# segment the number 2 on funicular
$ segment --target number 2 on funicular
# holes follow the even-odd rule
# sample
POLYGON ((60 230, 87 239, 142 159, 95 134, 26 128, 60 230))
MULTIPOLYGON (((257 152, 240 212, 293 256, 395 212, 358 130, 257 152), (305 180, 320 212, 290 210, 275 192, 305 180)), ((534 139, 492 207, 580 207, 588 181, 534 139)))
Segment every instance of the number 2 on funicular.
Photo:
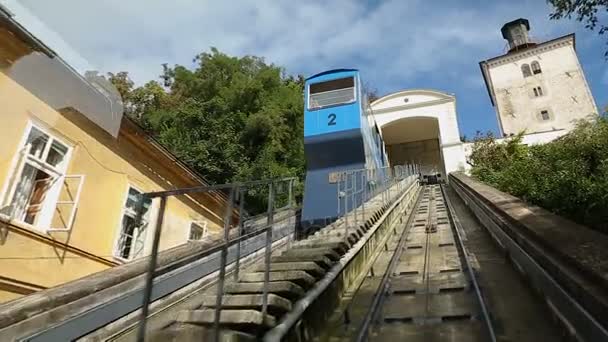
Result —
POLYGON ((336 125, 336 114, 332 113, 328 114, 328 121, 327 125, 329 126, 336 125))

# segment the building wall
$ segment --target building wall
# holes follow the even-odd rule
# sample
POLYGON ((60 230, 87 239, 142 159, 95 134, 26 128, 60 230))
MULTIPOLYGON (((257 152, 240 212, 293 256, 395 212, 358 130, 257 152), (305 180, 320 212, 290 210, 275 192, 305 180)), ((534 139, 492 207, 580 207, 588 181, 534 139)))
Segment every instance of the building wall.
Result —
MULTIPOLYGON (((77 113, 59 113, 31 94, 0 71, 0 101, 3 132, 0 136, 0 195, 4 198, 9 180, 18 158, 17 153, 28 123, 32 121, 73 148, 66 174, 76 175, 83 174, 85 178, 72 231, 49 233, 27 225, 13 222, 1 224, 3 238, 0 242, 0 301, 4 301, 26 293, 47 287, 51 287, 118 264, 123 261, 113 258, 113 252, 119 230, 127 189, 130 184, 144 193, 175 188, 170 176, 157 174, 153 170, 172 169, 160 160, 141 152, 128 135, 122 134, 116 139, 77 113)), ((222 215, 219 210, 211 211, 185 197, 171 197, 168 201, 161 239, 161 248, 166 249, 186 242, 191 220, 206 220, 211 231, 218 230, 222 215)), ((147 243, 144 252, 149 251, 158 204, 158 199, 153 204, 146 236, 147 243)))
POLYGON ((441 152, 438 139, 429 139, 427 140, 423 140, 389 145, 387 152, 391 161, 396 165, 414 164, 415 163, 420 165, 422 174, 441 173, 444 169, 444 165, 441 156, 441 152))
POLYGON ((575 126, 575 121, 597 115, 597 109, 575 52, 573 36, 568 36, 553 43, 542 44, 537 47, 511 53, 488 62, 488 71, 491 85, 494 90, 496 106, 502 130, 505 135, 516 134, 524 130, 528 133, 542 132, 563 129, 570 130, 575 126), (529 65, 534 61, 538 61, 543 72, 524 78, 521 68, 524 63, 529 65), (548 110, 551 116, 550 120, 544 121, 539 113, 543 110, 548 110), (532 89, 539 86, 542 88, 543 95, 536 97, 532 89))

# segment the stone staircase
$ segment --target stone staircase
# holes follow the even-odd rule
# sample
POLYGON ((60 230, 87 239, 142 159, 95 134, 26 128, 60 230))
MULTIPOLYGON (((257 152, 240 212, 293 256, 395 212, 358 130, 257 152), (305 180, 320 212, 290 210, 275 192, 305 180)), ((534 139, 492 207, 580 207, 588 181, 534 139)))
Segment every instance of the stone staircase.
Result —
MULTIPOLYGON (((349 216, 350 228, 346 228, 345 220, 341 219, 315 233, 304 240, 293 243, 284 251, 273 251, 270 260, 267 306, 267 313, 263 315, 264 264, 263 260, 242 270, 237 281, 231 281, 227 276, 222 298, 220 321, 220 341, 253 341, 261 339, 265 333, 274 327, 291 310, 293 305, 309 291, 380 218, 389 206, 382 203, 381 199, 375 199, 366 203, 365 222, 360 219, 359 224, 355 227, 353 215, 349 216)), ((215 338, 214 325, 217 287, 205 290, 195 310, 183 310, 176 315, 174 323, 160 330, 148 332, 149 341, 192 341, 211 340, 215 338)))

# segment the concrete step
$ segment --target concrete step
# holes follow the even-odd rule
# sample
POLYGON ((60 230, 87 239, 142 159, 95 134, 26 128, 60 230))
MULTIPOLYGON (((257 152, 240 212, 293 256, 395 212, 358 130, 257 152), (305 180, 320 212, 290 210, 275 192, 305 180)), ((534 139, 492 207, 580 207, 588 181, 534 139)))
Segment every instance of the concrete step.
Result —
MULTIPOLYGON (((222 296, 222 309, 250 309, 262 311, 263 301, 263 295, 253 294, 237 294, 233 295, 226 295, 222 296)), ((292 304, 289 300, 272 293, 269 293, 267 299, 268 313, 276 317, 281 316, 292 309, 292 304)), ((215 308, 217 297, 212 295, 202 297, 201 307, 215 308)))
POLYGON ((334 230, 329 230, 323 233, 319 232, 315 233, 312 238, 315 239, 342 239, 349 242, 352 245, 356 243, 360 238, 362 234, 353 229, 347 231, 343 229, 338 229, 334 230), (345 238, 345 236, 348 232, 348 239, 345 238))
MULTIPOLYGON (((212 341, 214 340, 214 332, 212 328, 203 326, 185 323, 187 324, 174 324, 171 326, 161 330, 155 331, 146 338, 146 341, 151 342, 189 342, 212 341)), ((220 332, 220 341, 225 342, 253 342, 258 340, 256 336, 238 331, 223 329, 220 332)))
POLYGON ((313 239, 310 241, 306 240, 300 243, 293 244, 290 248, 293 249, 300 249, 321 248, 325 248, 334 250, 337 253, 341 255, 345 254, 349 248, 349 244, 343 239, 313 239))
MULTIPOLYGON (((291 270, 289 271, 279 271, 269 272, 269 278, 271 282, 278 281, 290 281, 305 289, 309 289, 316 282, 315 278, 304 271, 298 270, 291 270)), ((248 283, 253 282, 263 282, 265 274, 263 270, 262 272, 245 273, 240 276, 239 282, 244 282, 248 283)))
POLYGON ((271 263, 280 262, 291 262, 310 261, 314 262, 318 265, 327 270, 334 264, 331 260, 323 255, 282 255, 278 256, 271 256, 271 263))
POLYGON ((317 237, 313 236, 306 240, 299 242, 300 244, 304 244, 309 242, 313 243, 317 243, 317 242, 321 243, 330 244, 343 244, 345 247, 350 248, 353 244, 346 240, 342 237, 333 237, 319 236, 317 237))
POLYGON ((341 258, 341 254, 337 253, 335 250, 328 248, 310 248, 306 249, 290 249, 281 253, 282 256, 297 256, 318 255, 322 255, 328 258, 333 261, 337 261, 341 258))
MULTIPOLYGON (((316 263, 312 261, 304 261, 300 262, 272 262, 270 265, 270 272, 278 271, 282 271, 299 270, 304 271, 311 275, 317 279, 321 279, 326 273, 325 269, 320 266, 316 263)), ((257 264, 252 267, 252 271, 257 272, 264 272, 264 264, 257 264)))
MULTIPOLYGON (((289 300, 293 301, 303 296, 305 292, 303 288, 292 282, 288 281, 277 281, 268 283, 268 292, 276 294, 289 300)), ((235 283, 227 284, 224 289, 224 293, 229 294, 263 294, 263 290, 264 282, 258 282, 242 283, 235 283)))
POLYGON ((321 237, 331 235, 335 235, 340 234, 338 235, 343 236, 346 234, 350 234, 354 233, 356 234, 358 238, 362 237, 365 233, 366 232, 364 228, 360 226, 355 226, 354 224, 349 226, 349 228, 343 227, 339 227, 331 229, 323 230, 317 232, 312 236, 321 237))
MULTIPOLYGON (((255 310, 221 310, 220 323, 222 329, 236 330, 257 336, 276 325, 276 318, 268 314, 264 315, 259 311, 255 310)), ((209 327, 213 327, 215 320, 215 310, 211 309, 202 309, 200 310, 185 310, 178 313, 176 321, 182 324, 189 324, 209 327)))

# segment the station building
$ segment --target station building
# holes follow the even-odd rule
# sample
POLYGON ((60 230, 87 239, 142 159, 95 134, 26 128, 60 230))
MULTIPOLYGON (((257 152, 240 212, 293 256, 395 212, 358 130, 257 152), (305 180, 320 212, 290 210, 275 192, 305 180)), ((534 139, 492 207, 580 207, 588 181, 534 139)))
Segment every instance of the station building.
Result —
MULTIPOLYGON (((94 73, 80 74, 39 37, 35 36, 20 23, 15 12, 0 6, 0 94, 2 131, 0 140, 0 302, 58 285, 141 257, 149 254, 158 210, 158 201, 145 201, 142 226, 135 226, 135 205, 141 193, 204 185, 206 181, 150 137, 138 126, 123 115, 120 97, 109 83, 94 73)), ((222 192, 196 196, 168 197, 162 229, 160 248, 166 249, 203 237, 207 231, 219 230, 227 198, 222 192)))
POLYGON ((465 171, 466 163, 463 144, 460 139, 456 108, 456 99, 454 95, 435 90, 421 89, 401 91, 387 95, 376 100, 371 104, 372 111, 378 124, 381 128, 383 138, 386 145, 390 165, 420 164, 422 174, 440 174, 444 180, 451 171, 465 171))

